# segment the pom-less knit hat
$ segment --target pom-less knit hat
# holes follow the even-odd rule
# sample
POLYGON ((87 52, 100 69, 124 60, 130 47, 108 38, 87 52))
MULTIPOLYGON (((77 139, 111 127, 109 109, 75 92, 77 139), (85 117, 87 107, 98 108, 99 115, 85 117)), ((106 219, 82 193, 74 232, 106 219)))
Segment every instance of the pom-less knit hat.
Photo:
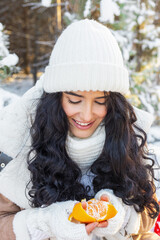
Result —
POLYGON ((44 86, 43 84, 44 91, 49 93, 63 91, 98 91, 108 91, 119 92, 123 94, 127 93, 129 86, 129 81, 128 72, 124 66, 122 55, 116 40, 108 28, 94 20, 85 19, 73 23, 66 28, 60 36, 56 43, 51 55, 49 63, 45 70, 44 79, 44 86))

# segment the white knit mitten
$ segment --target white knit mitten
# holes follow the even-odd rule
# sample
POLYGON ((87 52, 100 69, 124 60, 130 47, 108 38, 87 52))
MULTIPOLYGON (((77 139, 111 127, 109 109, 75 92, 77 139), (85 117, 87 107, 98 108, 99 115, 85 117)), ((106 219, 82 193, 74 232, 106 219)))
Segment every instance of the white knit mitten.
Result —
POLYGON ((29 235, 28 226, 32 226, 32 228, 40 230, 45 233, 49 236, 54 238, 54 237, 58 240, 86 240, 90 239, 90 237, 87 233, 85 228, 85 224, 78 224, 70 222, 68 219, 69 214, 71 213, 73 208, 76 201, 67 201, 65 202, 60 202, 54 203, 47 207, 43 208, 36 208, 24 210, 16 214, 13 223, 13 228, 16 236, 16 240, 22 240, 20 239, 30 240, 31 236, 29 235))
POLYGON ((118 212, 117 212, 116 216, 108 220, 108 226, 103 228, 95 228, 93 231, 94 234, 99 237, 105 237, 109 239, 119 239, 117 240, 125 239, 129 239, 130 234, 136 234, 138 231, 140 224, 140 214, 136 213, 136 212, 132 206, 125 205, 120 198, 116 197, 113 193, 113 191, 108 189, 106 189, 99 191, 95 196, 95 198, 99 200, 103 194, 106 194, 109 198, 109 202, 114 205, 114 206, 118 212))
POLYGON ((29 230, 30 236, 31 238, 29 239, 34 240, 44 240, 49 238, 50 236, 43 232, 43 231, 36 229, 35 229, 31 226, 29 224, 28 228, 28 232, 29 230))

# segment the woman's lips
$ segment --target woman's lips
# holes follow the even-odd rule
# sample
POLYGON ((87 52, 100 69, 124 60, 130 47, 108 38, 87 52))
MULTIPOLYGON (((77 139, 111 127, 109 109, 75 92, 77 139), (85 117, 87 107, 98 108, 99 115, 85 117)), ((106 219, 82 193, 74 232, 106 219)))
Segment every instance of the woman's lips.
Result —
MULTIPOLYGON (((80 129, 82 130, 86 130, 90 128, 91 128, 94 123, 94 121, 89 123, 87 124, 89 125, 83 125, 77 124, 79 123, 77 122, 82 123, 84 122, 77 121, 73 119, 72 119, 74 126, 75 126, 80 129)), ((86 123, 86 122, 85 121, 85 123, 86 123)))

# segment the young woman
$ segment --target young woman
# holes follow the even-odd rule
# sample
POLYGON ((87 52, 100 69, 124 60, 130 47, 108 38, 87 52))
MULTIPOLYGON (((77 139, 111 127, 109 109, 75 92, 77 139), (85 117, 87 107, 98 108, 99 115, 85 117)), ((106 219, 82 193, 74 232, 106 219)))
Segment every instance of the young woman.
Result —
POLYGON ((146 151, 146 133, 151 123, 151 116, 145 112, 132 107, 123 95, 128 92, 129 84, 128 73, 123 64, 122 56, 116 40, 106 27, 93 20, 86 19, 71 24, 60 36, 52 52, 49 64, 44 74, 34 87, 25 94, 19 102, 9 106, 2 111, 0 117, 0 129, 1 133, 0 142, 1 151, 13 158, 0 175, 0 231, 2 240, 26 240, 59 239, 68 240, 100 239, 115 240, 136 239, 155 240, 160 239, 158 235, 149 232, 158 215, 159 209, 155 194, 153 166, 154 162, 146 151), (115 217, 102 223, 79 224, 68 221, 68 217, 73 208, 74 204, 84 198, 88 199, 94 198, 112 202, 118 212, 115 217))

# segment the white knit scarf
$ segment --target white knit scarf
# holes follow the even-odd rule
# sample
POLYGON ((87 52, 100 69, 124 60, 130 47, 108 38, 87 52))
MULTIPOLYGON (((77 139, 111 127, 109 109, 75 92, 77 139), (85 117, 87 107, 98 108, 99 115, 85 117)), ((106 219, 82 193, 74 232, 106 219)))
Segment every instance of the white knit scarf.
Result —
POLYGON ((73 136, 72 137, 70 133, 69 132, 66 141, 66 150, 68 154, 73 161, 77 163, 82 172, 82 174, 85 174, 92 164, 99 156, 102 151, 104 145, 105 137, 105 129, 104 125, 100 124, 95 131, 90 137, 81 139, 73 136))

